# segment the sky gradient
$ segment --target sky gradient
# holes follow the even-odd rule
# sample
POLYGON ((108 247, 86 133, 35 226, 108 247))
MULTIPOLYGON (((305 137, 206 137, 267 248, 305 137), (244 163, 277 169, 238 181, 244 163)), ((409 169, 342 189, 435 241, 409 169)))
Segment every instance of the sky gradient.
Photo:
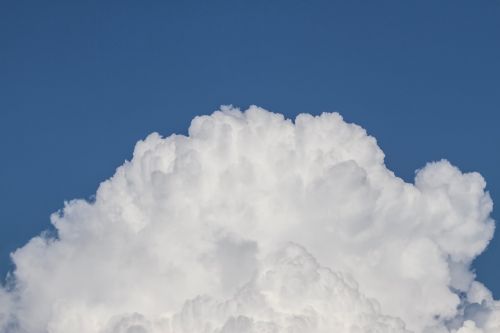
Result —
MULTIPOLYGON (((379 1, 319 1, 313 6, 304 1, 225 1, 205 2, 199 1, 143 2, 53 1, 49 4, 33 1, 3 1, 0 6, 0 147, 3 156, 0 165, 0 273, 10 270, 8 254, 49 226, 49 215, 62 207, 65 200, 91 197, 100 182, 110 177, 117 166, 130 157, 135 142, 153 131, 166 135, 186 132, 190 121, 195 115, 211 113, 224 103, 245 107, 255 104, 292 118, 301 113, 340 112, 347 121, 360 124, 376 137, 386 156, 386 164, 400 177, 412 182, 414 171, 429 161, 445 158, 464 171, 478 171, 484 176, 494 202, 500 202, 499 110, 500 106, 500 7, 499 1, 379 1)), ((487 250, 475 263, 479 279, 500 297, 500 239, 494 239, 487 250)))

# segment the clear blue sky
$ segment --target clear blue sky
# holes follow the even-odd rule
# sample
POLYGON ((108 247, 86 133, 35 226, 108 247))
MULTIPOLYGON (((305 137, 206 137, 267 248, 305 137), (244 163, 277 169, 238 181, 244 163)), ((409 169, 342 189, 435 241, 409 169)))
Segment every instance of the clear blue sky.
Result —
MULTIPOLYGON (((0 7, 0 274, 11 268, 7 254, 49 226, 49 214, 61 208, 64 200, 92 196, 100 182, 111 176, 117 166, 130 157, 135 142, 154 130, 164 134, 185 133, 193 116, 212 112, 222 104, 233 104, 244 108, 252 103, 292 117, 301 112, 339 111, 347 120, 360 124, 376 137, 387 156, 386 163, 400 176, 411 182, 415 171, 428 161, 446 158, 465 171, 479 171, 486 179, 494 201, 500 202, 500 0, 338 1, 236 1, 38 1, 2 0, 0 7)), ((500 298, 500 231, 497 238, 475 264, 479 278, 500 298)))

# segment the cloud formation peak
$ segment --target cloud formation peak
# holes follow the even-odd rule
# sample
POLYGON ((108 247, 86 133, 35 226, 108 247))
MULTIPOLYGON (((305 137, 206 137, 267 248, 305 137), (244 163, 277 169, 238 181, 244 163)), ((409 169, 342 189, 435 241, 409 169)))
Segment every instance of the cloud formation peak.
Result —
POLYGON ((490 217, 492 202, 479 173, 464 173, 444 160, 428 164, 417 172, 414 184, 406 183, 385 167, 383 153, 374 139, 359 126, 346 123, 339 114, 299 115, 294 121, 254 106, 243 112, 233 107, 225 107, 209 116, 196 117, 191 123, 188 136, 174 135, 164 138, 154 133, 136 145, 132 159, 118 168, 114 176, 100 185, 93 202, 73 200, 50 218, 58 235, 42 234, 12 254, 16 268, 7 286, 0 290, 0 326, 3 332, 28 333, 147 333, 340 332, 491 333, 500 331, 500 305, 470 271, 471 261, 484 250, 493 234, 494 224, 490 217))

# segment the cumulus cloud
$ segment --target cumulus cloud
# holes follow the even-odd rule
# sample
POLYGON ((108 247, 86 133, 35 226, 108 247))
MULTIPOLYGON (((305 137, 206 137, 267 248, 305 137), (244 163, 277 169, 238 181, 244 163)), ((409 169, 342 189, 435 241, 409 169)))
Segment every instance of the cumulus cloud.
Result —
POLYGON ((490 217, 492 202, 479 173, 464 173, 444 160, 430 163, 417 171, 414 184, 406 183, 385 167, 383 153, 373 138, 357 125, 346 123, 339 114, 299 115, 294 121, 253 106, 243 112, 233 107, 225 107, 209 116, 196 117, 191 123, 188 136, 174 135, 164 138, 155 132, 136 145, 132 159, 118 168, 114 176, 100 185, 93 202, 73 200, 51 218, 57 235, 42 234, 11 254, 16 268, 8 282, 0 291, 0 325, 2 332, 27 333, 223 333, 268 332, 307 333, 340 332, 491 333, 500 331, 500 303, 493 299, 488 289, 476 280, 470 268, 472 260, 484 250, 493 234, 494 223, 490 217))

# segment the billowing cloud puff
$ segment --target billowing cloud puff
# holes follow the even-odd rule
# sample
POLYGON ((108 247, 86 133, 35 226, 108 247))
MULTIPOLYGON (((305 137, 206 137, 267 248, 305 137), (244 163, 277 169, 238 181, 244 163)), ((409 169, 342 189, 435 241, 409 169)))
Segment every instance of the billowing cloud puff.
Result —
POLYGON ((137 143, 132 160, 119 167, 113 177, 100 185, 93 202, 73 200, 51 218, 57 234, 43 233, 12 254, 16 269, 0 293, 0 326, 3 332, 26 333, 258 333, 321 333, 326 332, 379 333, 491 333, 500 331, 500 304, 483 285, 476 281, 470 267, 472 260, 484 250, 493 234, 494 224, 490 217, 492 206, 483 178, 477 173, 463 173, 446 161, 433 162, 417 171, 414 184, 406 183, 385 167, 383 153, 372 138, 359 126, 346 123, 339 114, 300 115, 293 121, 257 107, 242 112, 231 107, 224 107, 210 116, 197 117, 192 122, 188 136, 174 135, 164 138, 155 133, 137 143))

